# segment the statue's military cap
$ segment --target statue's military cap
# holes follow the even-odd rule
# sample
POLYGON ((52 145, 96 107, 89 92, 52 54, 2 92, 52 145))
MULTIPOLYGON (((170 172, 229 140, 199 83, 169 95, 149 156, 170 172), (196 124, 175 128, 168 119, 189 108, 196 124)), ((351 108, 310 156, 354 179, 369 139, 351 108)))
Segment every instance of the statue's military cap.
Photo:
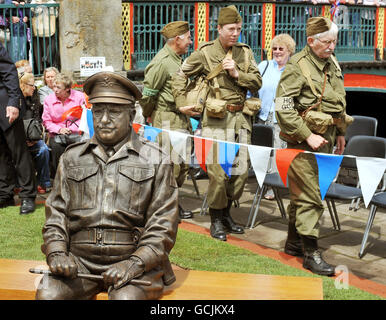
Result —
POLYGON ((134 104, 135 100, 139 100, 142 96, 141 93, 134 83, 119 74, 113 72, 101 71, 87 78, 84 84, 84 92, 88 95, 90 104, 97 103, 134 104))
POLYGON ((218 20, 218 25, 222 25, 236 23, 242 22, 242 19, 235 5, 232 5, 225 7, 220 10, 218 20))
POLYGON ((330 30, 331 26, 331 20, 327 18, 323 17, 312 17, 307 20, 306 29, 306 33, 307 37, 310 36, 324 32, 330 30))
POLYGON ((175 22, 171 22, 164 26, 162 30, 161 29, 161 34, 166 38, 168 39, 173 38, 177 36, 182 35, 189 31, 189 23, 185 21, 173 21, 175 22))

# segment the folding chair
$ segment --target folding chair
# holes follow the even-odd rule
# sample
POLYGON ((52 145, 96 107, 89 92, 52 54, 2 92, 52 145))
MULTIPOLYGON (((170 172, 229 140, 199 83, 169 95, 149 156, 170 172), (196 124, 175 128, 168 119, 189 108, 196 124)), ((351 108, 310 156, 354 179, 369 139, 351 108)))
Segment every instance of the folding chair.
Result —
POLYGON ((364 255, 365 246, 367 241, 370 230, 373 224, 374 220, 378 207, 385 208, 386 208, 386 192, 382 192, 382 193, 375 195, 370 202, 370 207, 368 219, 363 237, 360 250, 359 253, 359 258, 362 258, 364 255))
MULTIPOLYGON (((362 157, 372 157, 385 158, 386 154, 386 145, 385 143, 386 139, 379 137, 357 135, 359 136, 354 136, 350 139, 344 152, 344 155, 350 155, 362 157)), ((335 204, 335 200, 350 201, 362 198, 362 193, 359 187, 354 187, 348 186, 335 182, 330 185, 325 197, 330 215, 333 221, 334 229, 340 230, 340 225, 335 204)), ((356 160, 353 158, 346 157, 342 160, 341 167, 342 168, 356 169, 356 160)))
MULTIPOLYGON (((283 202, 279 193, 279 189, 285 190, 289 189, 283 183, 278 173, 274 172, 275 173, 267 173, 264 182, 262 186, 258 186, 254 197, 248 218, 246 226, 248 228, 253 228, 258 212, 261 200, 267 189, 271 187, 273 190, 275 197, 277 203, 282 217, 286 219, 286 214, 283 202)), ((272 126, 261 124, 254 124, 252 129, 251 142, 254 145, 269 147, 273 147, 274 141, 274 129, 272 126)), ((274 152, 272 149, 271 157, 271 161, 273 161, 273 156, 274 152)))
POLYGON ((378 122, 376 118, 372 117, 363 116, 357 115, 353 115, 354 121, 351 125, 347 128, 345 136, 346 142, 348 142, 352 137, 357 135, 376 136, 377 128, 377 124, 378 122))

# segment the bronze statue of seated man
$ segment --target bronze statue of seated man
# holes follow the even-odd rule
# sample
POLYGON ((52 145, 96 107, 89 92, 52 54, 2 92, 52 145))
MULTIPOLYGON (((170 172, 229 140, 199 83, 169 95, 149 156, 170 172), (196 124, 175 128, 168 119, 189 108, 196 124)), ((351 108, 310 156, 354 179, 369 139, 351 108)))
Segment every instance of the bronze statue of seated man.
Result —
POLYGON ((43 228, 44 244, 42 248, 52 275, 44 275, 36 292, 36 299, 91 299, 99 292, 107 290, 109 299, 158 299, 162 294, 163 288, 176 280, 168 256, 175 243, 178 223, 178 191, 170 158, 157 145, 144 140, 136 134, 132 128, 132 120, 135 114, 134 103, 142 95, 135 85, 126 78, 112 72, 100 72, 88 78, 84 85, 84 90, 93 106, 94 136, 89 140, 70 145, 61 157, 56 175, 53 189, 46 202, 46 221, 43 228), (99 280, 91 280, 77 274, 99 275, 99 280))

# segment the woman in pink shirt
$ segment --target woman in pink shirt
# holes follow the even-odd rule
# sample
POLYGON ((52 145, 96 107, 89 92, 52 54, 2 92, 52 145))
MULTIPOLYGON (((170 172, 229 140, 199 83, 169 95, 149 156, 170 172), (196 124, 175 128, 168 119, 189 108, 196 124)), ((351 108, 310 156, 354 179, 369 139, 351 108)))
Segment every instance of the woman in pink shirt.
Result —
POLYGON ((63 114, 74 107, 85 105, 85 96, 83 92, 71 89, 72 85, 72 80, 66 75, 60 73, 56 75, 53 90, 55 92, 47 96, 44 102, 44 106, 42 118, 44 126, 50 135, 49 144, 52 150, 52 164, 53 174, 55 174, 61 154, 70 143, 66 138, 64 135, 68 136, 75 134, 79 134, 79 126, 80 118, 71 115, 67 116, 63 119, 63 114))

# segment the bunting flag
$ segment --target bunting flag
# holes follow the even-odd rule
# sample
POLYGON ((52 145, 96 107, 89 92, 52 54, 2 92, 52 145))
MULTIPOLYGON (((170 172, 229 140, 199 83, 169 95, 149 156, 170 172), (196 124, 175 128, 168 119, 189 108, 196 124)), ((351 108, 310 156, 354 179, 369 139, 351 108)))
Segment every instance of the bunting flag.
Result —
POLYGON ((249 145, 248 150, 252 167, 255 173, 256 178, 260 187, 263 185, 267 171, 269 163, 271 152, 274 149, 267 147, 253 145, 249 145))
POLYGON ((343 158, 343 155, 332 155, 328 154, 314 153, 318 166, 319 188, 320 186, 321 199, 323 200, 328 190, 330 185, 334 179, 338 171, 343 158))
POLYGON ((338 0, 336 0, 332 3, 330 11, 331 15, 331 19, 333 19, 333 18, 338 16, 339 14, 339 12, 340 8, 339 10, 340 1, 338 0))
POLYGON ((202 169, 206 172, 207 172, 206 167, 206 158, 213 145, 213 141, 211 140, 204 139, 199 137, 194 137, 194 144, 195 154, 199 164, 202 169))
POLYGON ((175 152, 180 155, 185 162, 186 162, 187 154, 187 134, 175 131, 169 131, 169 136, 171 144, 175 152))
POLYGON ((371 200, 385 172, 386 168, 386 159, 380 158, 357 157, 356 161, 361 189, 365 205, 367 207, 371 200))
POLYGON ((148 140, 152 142, 155 142, 158 135, 158 134, 162 132, 162 130, 158 128, 153 127, 145 125, 144 128, 144 137, 148 140))
MULTIPOLYGON (((312 153, 316 158, 319 171, 319 182, 322 200, 323 199, 341 164, 343 156, 310 152, 302 150, 292 149, 279 149, 235 143, 229 143, 212 139, 208 139, 178 132, 166 130, 169 134, 173 147, 181 156, 186 154, 185 150, 188 137, 193 139, 196 158, 201 168, 206 172, 206 159, 215 141, 219 144, 218 162, 228 176, 231 176, 233 163, 238 151, 241 146, 247 146, 252 165, 259 185, 263 184, 269 164, 271 150, 274 150, 277 168, 284 185, 287 185, 287 175, 289 167, 295 157, 302 152, 312 153)), ((361 188, 366 207, 368 206, 386 169, 386 159, 380 158, 359 157, 351 156, 356 159, 358 170, 359 180, 361 184, 361 188)), ((164 130, 138 123, 133 123, 134 130, 138 133, 141 126, 144 126, 144 137, 151 141, 155 141, 159 133, 164 130)), ((91 118, 92 120, 92 113, 90 113, 91 118)), ((92 128, 92 124, 88 128, 92 128)))
POLYGON ((132 126, 135 132, 138 134, 139 130, 140 129, 142 125, 138 123, 133 123, 132 126))
POLYGON ((287 186, 287 175, 289 167, 295 157, 300 153, 304 152, 304 150, 292 149, 278 149, 280 150, 276 150, 276 163, 278 170, 280 176, 282 180, 284 185, 287 186))
POLYGON ((86 139, 88 139, 92 137, 94 133, 93 121, 92 110, 85 107, 83 107, 81 117, 80 116, 79 130, 83 132, 86 139))
POLYGON ((199 123, 200 122, 192 117, 190 117, 190 121, 192 126, 192 131, 195 132, 197 130, 199 123))
POLYGON ((229 178, 231 175, 233 162, 239 150, 240 146, 239 144, 233 143, 224 142, 220 142, 218 143, 219 147, 219 155, 218 153, 219 159, 219 163, 223 169, 226 174, 227 174, 229 178))
POLYGON ((83 111, 83 110, 82 106, 79 105, 71 108, 64 112, 61 117, 61 120, 64 121, 70 117, 70 116, 75 118, 80 119, 82 115, 83 111))

